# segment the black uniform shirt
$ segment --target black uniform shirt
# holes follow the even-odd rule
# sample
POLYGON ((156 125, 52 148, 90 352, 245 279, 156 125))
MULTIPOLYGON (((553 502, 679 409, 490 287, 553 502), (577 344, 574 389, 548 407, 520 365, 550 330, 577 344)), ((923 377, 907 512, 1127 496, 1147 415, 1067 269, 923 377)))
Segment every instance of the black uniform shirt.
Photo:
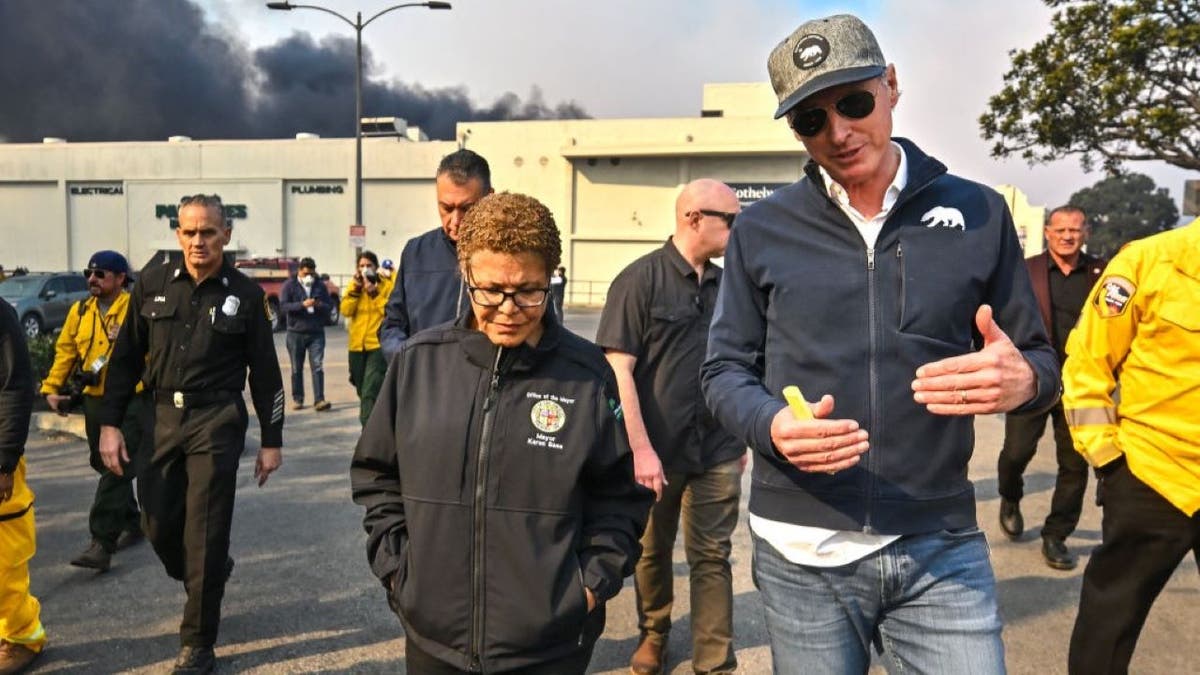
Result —
POLYGON ((112 354, 100 423, 119 427, 126 406, 140 377, 150 391, 195 393, 221 391, 242 392, 248 369, 253 403, 261 425, 263 447, 281 447, 284 393, 263 291, 242 273, 224 263, 217 273, 196 285, 182 261, 144 269, 132 291, 129 310, 112 354))
POLYGON ((609 290, 595 341, 602 347, 636 356, 634 375, 641 412, 649 438, 667 473, 696 473, 737 458, 744 452, 744 446, 715 422, 703 401, 698 372, 705 356, 709 325, 711 321, 722 269, 707 261, 701 280, 669 238, 664 246, 634 261, 617 276, 609 290))
POLYGON ((1059 267, 1051 257, 1047 256, 1049 267, 1049 290, 1052 324, 1050 328, 1052 341, 1061 364, 1066 358, 1066 343, 1070 332, 1076 324, 1093 284, 1088 271, 1088 266, 1081 254, 1068 275, 1064 275, 1059 267))

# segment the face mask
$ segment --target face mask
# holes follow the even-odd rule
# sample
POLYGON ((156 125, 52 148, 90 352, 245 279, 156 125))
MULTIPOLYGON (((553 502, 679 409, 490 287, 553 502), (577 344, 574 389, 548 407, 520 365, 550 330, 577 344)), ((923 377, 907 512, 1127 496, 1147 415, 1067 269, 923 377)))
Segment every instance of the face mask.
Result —
POLYGON ((306 275, 301 279, 301 283, 306 286, 310 286, 313 284, 314 278, 312 275, 306 275))

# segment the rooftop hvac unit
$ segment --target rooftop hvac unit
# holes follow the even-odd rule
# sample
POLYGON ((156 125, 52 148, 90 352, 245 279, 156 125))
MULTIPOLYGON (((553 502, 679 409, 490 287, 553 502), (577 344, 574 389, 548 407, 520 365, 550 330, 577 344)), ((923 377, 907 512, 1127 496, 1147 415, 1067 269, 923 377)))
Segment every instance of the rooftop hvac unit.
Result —
POLYGON ((405 119, 393 116, 383 117, 362 118, 360 122, 362 136, 367 137, 406 137, 408 125, 405 119))

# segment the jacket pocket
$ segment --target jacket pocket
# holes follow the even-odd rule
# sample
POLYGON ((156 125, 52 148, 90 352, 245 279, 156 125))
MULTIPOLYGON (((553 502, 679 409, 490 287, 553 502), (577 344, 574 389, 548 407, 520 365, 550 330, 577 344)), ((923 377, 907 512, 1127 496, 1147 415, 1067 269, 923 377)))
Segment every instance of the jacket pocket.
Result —
POLYGON ((401 561, 399 568, 393 574, 389 582, 387 590, 387 597, 389 605, 393 612, 400 614, 400 596, 406 583, 409 564, 408 562, 409 542, 409 538, 405 536, 398 555, 401 561))
MULTIPOLYGON (((981 302, 991 264, 982 259, 980 253, 971 249, 972 240, 954 232, 945 232, 943 228, 933 229, 909 227, 902 232, 895 251, 877 257, 881 264, 890 256, 894 257, 895 273, 895 313, 898 329, 903 333, 926 337, 966 349, 971 345, 975 311, 981 302)), ((884 284, 880 291, 890 293, 884 284)))
POLYGON ((650 323, 649 328, 649 337, 646 342, 650 344, 661 344, 665 341, 669 342, 681 339, 688 335, 696 325, 700 317, 700 312, 698 307, 691 304, 666 305, 652 306, 649 311, 650 323))
POLYGON ((214 314, 213 321, 213 328, 216 332, 228 335, 236 335, 245 333, 247 329, 246 319, 238 316, 227 316, 219 311, 214 314))
POLYGON ((138 314, 148 323, 148 333, 151 338, 151 344, 163 344, 171 339, 170 329, 177 312, 177 308, 174 302, 168 300, 164 302, 144 302, 138 314))
POLYGON ((572 516, 553 516, 512 512, 497 511, 489 513, 485 611, 485 653, 497 657, 531 651, 553 651, 555 647, 578 645, 585 627, 587 608, 580 563, 576 550, 578 519, 572 516))
POLYGON ((458 651, 467 651, 472 617, 471 528, 469 509, 460 506, 424 503, 405 498, 408 538, 403 548, 405 562, 397 573, 403 575, 397 579, 394 602, 405 627, 429 640, 458 651))

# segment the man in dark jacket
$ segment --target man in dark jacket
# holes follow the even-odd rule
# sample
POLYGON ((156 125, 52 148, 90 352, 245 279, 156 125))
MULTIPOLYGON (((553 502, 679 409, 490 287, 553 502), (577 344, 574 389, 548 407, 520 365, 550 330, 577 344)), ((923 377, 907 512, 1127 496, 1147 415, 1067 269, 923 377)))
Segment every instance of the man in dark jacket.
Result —
POLYGON ((298 410, 304 407, 303 371, 306 354, 310 365, 315 411, 327 411, 332 406, 324 397, 323 360, 326 342, 325 327, 333 302, 323 282, 317 275, 315 261, 310 256, 300 259, 297 275, 286 280, 280 292, 280 310, 286 318, 286 344, 290 359, 293 409, 298 410))
POLYGON ((389 361, 406 339, 420 330, 453 320, 468 307, 465 289, 460 278, 456 249, 459 227, 465 214, 484 196, 493 192, 490 177, 490 167, 483 157, 467 149, 461 149, 444 157, 438 167, 435 180, 438 212, 443 225, 407 242, 403 250, 397 278, 387 304, 379 336, 384 355, 389 361))
MULTIPOLYGON (((1074 449, 1067 421, 1060 403, 1048 410, 1030 414, 1010 414, 1006 416, 1004 441, 998 460, 998 490, 1001 497, 999 516, 1000 526, 1008 537, 1015 540, 1023 533, 1024 523, 1019 504, 1023 494, 1023 473, 1034 455, 1048 418, 1052 421, 1058 469, 1050 511, 1041 532, 1043 557, 1050 568, 1072 570, 1077 564, 1076 556, 1066 548, 1065 539, 1074 531, 1081 513, 1087 484, 1088 464, 1074 449)), ((1046 331, 1051 338, 1060 364, 1066 360, 1066 342, 1090 291, 1104 270, 1105 262, 1082 251, 1089 234, 1085 213, 1076 206, 1062 206, 1051 211, 1045 231, 1047 250, 1025 260, 1046 331)))
POLYGON ((843 15, 807 22, 774 48, 767 66, 784 116, 811 156, 801 180, 742 210, 730 237, 702 381, 707 402, 720 422, 756 450, 750 506, 755 581, 762 594, 776 673, 867 672, 873 642, 896 671, 1003 673, 1001 627, 986 540, 976 524, 974 490, 966 472, 973 449, 973 415, 1048 408, 1057 398, 1059 372, 1021 262, 1019 243, 1005 202, 994 190, 948 174, 945 167, 906 139, 892 138, 892 111, 899 99, 898 80, 870 30, 854 16, 843 15), (788 385, 797 385, 819 400, 789 408, 780 395, 788 385))

